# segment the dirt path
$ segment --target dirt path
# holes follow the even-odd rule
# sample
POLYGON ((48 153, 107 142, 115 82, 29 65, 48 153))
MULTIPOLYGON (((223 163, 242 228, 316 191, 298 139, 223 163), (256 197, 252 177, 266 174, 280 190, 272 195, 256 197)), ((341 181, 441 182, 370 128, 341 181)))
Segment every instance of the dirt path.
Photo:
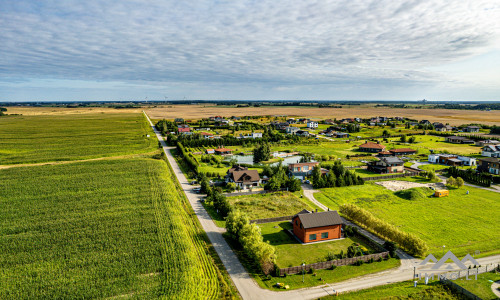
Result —
POLYGON ((156 151, 152 151, 154 152, 141 153, 137 154, 123 155, 118 156, 102 157, 90 159, 77 160, 65 161, 56 161, 39 163, 25 164, 2 165, 0 165, 0 169, 5 169, 21 167, 43 166, 46 165, 55 165, 75 163, 92 161, 103 160, 108 160, 121 159, 139 157, 147 155, 153 155, 158 152, 156 151))
POLYGON ((491 285, 492 292, 500 299, 500 281, 497 281, 495 282, 491 285))

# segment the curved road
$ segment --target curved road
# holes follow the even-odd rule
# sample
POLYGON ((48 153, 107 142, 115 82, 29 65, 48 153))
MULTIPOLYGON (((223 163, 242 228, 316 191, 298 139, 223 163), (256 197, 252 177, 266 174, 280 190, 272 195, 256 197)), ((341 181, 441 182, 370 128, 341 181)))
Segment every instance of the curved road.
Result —
MULTIPOLYGON (((243 299, 279 299, 287 300, 304 299, 315 299, 332 294, 332 288, 339 292, 358 290, 391 283, 409 280, 413 278, 413 269, 404 264, 399 268, 368 275, 333 284, 315 287, 289 291, 272 291, 259 287, 244 268, 236 256, 222 236, 224 229, 216 226, 209 215, 201 204, 199 195, 193 192, 194 187, 190 185, 170 151, 174 147, 168 147, 160 133, 156 129, 151 121, 145 112, 143 112, 148 120, 161 144, 169 162, 197 217, 224 265, 233 282, 243 299)), ((497 263, 500 259, 500 255, 489 257, 477 260, 482 264, 497 263)))

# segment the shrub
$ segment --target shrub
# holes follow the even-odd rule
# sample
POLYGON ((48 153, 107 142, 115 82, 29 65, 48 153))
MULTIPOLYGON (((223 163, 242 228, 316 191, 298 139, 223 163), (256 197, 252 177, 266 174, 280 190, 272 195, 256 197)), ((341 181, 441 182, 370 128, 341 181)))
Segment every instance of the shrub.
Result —
POLYGON ((356 266, 360 266, 364 263, 363 262, 362 260, 358 260, 353 264, 356 266))
POLYGON ((313 267, 311 267, 308 272, 310 273, 308 274, 313 274, 314 272, 315 271, 313 267))
POLYGON ((325 257, 326 261, 336 260, 335 259, 336 257, 334 253, 332 252, 328 252, 328 253, 325 257))
POLYGON ((329 269, 332 270, 334 270, 338 267, 336 265, 332 265, 329 269))
POLYGON ((374 258, 370 258, 368 261, 368 263, 373 263, 374 262, 374 258))

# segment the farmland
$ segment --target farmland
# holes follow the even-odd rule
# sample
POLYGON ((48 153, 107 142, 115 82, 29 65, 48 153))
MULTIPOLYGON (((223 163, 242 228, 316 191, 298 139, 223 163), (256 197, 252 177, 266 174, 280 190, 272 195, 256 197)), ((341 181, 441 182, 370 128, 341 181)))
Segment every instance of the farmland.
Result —
POLYGON ((128 160, 108 160, 52 166, 4 169, 0 171, 0 206, 2 213, 0 221, 0 249, 4 255, 0 257, 2 267, 0 285, 0 298, 71 298, 77 295, 84 298, 101 298, 123 295, 152 298, 161 296, 183 298, 198 295, 203 298, 218 298, 221 294, 221 276, 212 258, 207 252, 203 232, 193 219, 184 199, 178 195, 170 173, 164 162, 148 159, 132 159, 128 160))
POLYGON ((142 114, 99 114, 66 115, 50 116, 45 115, 31 116, 8 116, 0 119, 0 165, 48 162, 55 161, 65 161, 150 152, 157 149, 157 141, 153 136, 147 137, 152 131, 142 114))
POLYGON ((382 219, 394 225, 407 232, 414 233, 426 241, 432 253, 437 257, 441 256, 442 244, 459 256, 479 250, 483 256, 497 254, 500 248, 500 237, 497 228, 500 217, 500 205, 496 193, 472 187, 465 187, 458 189, 450 189, 450 197, 438 198, 430 197, 432 191, 425 188, 418 188, 424 194, 429 196, 410 200, 405 197, 406 193, 394 193, 380 186, 370 183, 363 185, 338 188, 323 189, 320 193, 315 193, 315 198, 332 209, 336 209, 344 203, 353 203, 368 210, 377 217, 382 219))

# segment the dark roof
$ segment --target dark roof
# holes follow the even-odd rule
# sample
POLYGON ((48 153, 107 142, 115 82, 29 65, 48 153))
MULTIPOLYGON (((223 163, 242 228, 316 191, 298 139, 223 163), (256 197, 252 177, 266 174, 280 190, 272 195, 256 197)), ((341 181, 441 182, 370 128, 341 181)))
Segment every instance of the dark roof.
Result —
POLYGON ((325 211, 327 212, 309 213, 300 213, 296 215, 300 220, 302 224, 305 229, 312 228, 328 226, 334 225, 343 224, 343 222, 339 215, 337 211, 325 211))
POLYGON ((416 152, 416 150, 409 148, 400 148, 398 149, 394 149, 388 150, 393 153, 409 152, 416 152))
POLYGON ((303 210, 294 215, 294 217, 295 217, 300 214, 308 214, 312 212, 305 209, 303 209, 303 210))
POLYGON ((243 170, 241 171, 233 171, 232 174, 233 180, 236 182, 251 182, 258 181, 261 179, 257 170, 243 170))
POLYGON ((485 157, 483 158, 477 159, 481 161, 492 162, 500 162, 500 159, 495 157, 485 157))
POLYGON ((248 168, 246 167, 242 167, 244 166, 236 165, 238 166, 229 169, 227 173, 230 174, 234 172, 235 171, 241 171, 248 170, 248 168))
POLYGON ((388 157, 381 157, 379 158, 380 160, 385 162, 386 163, 394 164, 395 163, 405 163, 398 157, 394 156, 390 156, 388 157))
POLYGON ((446 138, 450 139, 465 140, 468 138, 461 136, 450 136, 446 138))

